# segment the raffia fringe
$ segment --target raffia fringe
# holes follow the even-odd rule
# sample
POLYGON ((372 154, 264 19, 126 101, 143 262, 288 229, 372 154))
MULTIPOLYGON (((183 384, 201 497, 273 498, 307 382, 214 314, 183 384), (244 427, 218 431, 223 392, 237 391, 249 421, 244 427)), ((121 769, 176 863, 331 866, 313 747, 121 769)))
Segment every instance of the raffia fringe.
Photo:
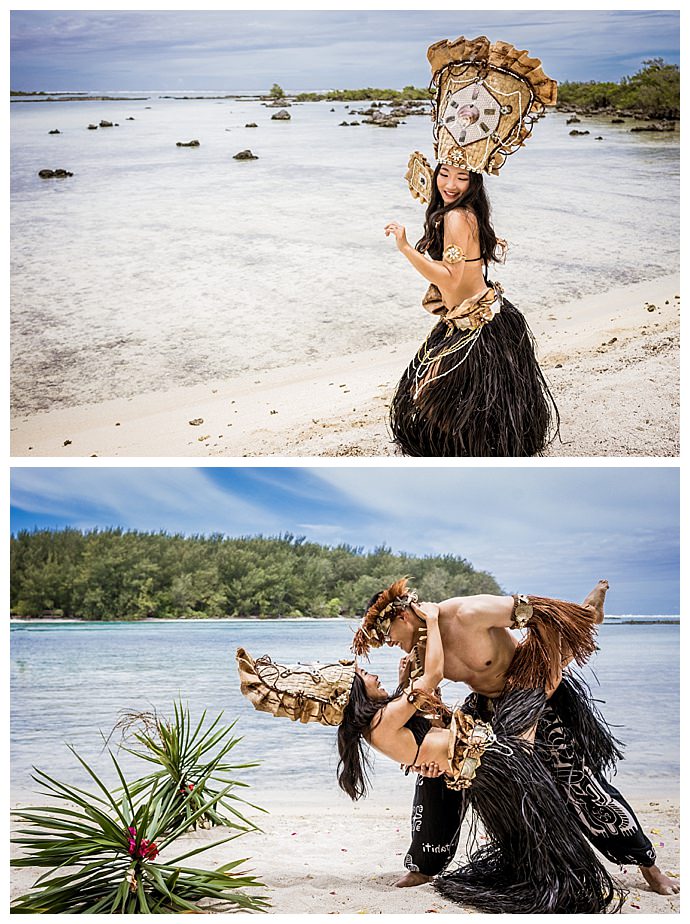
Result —
POLYGON ((506 678, 506 687, 529 689, 544 689, 558 679, 558 673, 553 665, 560 665, 563 659, 572 657, 578 665, 582 666, 596 650, 596 626, 593 612, 579 605, 563 601, 529 595, 529 602, 533 608, 533 614, 527 626, 527 636, 517 649, 506 678))

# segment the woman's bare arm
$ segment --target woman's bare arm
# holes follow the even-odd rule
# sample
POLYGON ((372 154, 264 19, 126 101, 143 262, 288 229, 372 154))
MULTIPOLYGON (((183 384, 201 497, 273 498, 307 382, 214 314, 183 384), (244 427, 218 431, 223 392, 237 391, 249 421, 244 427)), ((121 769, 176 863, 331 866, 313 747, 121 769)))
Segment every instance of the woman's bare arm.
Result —
POLYGON ((384 228, 386 236, 393 234, 399 250, 425 279, 441 288, 454 288, 460 285, 465 271, 465 261, 461 258, 455 259, 451 251, 449 255, 448 248, 452 245, 467 253, 473 245, 473 228, 466 214, 461 210, 455 210, 446 214, 444 221, 444 257, 441 261, 433 260, 416 250, 407 240, 405 228, 395 222, 391 222, 384 228))
MULTIPOLYGON (((404 725, 417 710, 415 705, 409 701, 408 696, 404 694, 387 704, 380 712, 378 720, 371 726, 371 743, 376 747, 388 753, 391 748, 404 747, 409 744, 411 733, 404 725)), ((413 605, 414 613, 427 624, 427 634, 424 673, 412 683, 412 689, 433 693, 443 677, 444 659, 437 612, 425 612, 417 606, 413 605)))

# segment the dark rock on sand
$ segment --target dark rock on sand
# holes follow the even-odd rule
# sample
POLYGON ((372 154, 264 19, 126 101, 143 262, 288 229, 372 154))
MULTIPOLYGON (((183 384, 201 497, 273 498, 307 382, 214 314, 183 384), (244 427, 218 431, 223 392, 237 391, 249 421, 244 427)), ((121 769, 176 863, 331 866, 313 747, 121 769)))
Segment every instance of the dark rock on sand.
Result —
POLYGON ((49 133, 51 135, 59 134, 61 133, 60 130, 56 129, 52 130, 50 130, 49 133))
POLYGON ((349 126, 350 123, 346 121, 342 121, 342 122, 338 124, 341 126, 349 126))
POLYGON ((290 120, 291 116, 285 109, 281 109, 280 111, 272 115, 271 118, 273 120, 290 120))
POLYGON ((126 117, 126 120, 135 120, 135 117, 126 117))
POLYGON ((98 126, 94 124, 90 124, 86 127, 90 130, 97 130, 98 128, 98 126))
POLYGON ((39 177, 44 178, 59 178, 72 177, 74 174, 71 172, 60 168, 55 170, 49 169, 42 169, 38 171, 39 177))
POLYGON ((254 128, 258 127, 257 123, 252 122, 250 123, 246 123, 245 126, 247 128, 254 128))
POLYGON ((233 155, 233 159, 242 160, 253 160, 258 159, 258 156, 253 154, 250 149, 246 149, 237 153, 233 155))
POLYGON ((182 147, 200 147, 200 143, 197 139, 187 142, 177 142, 175 146, 182 147))

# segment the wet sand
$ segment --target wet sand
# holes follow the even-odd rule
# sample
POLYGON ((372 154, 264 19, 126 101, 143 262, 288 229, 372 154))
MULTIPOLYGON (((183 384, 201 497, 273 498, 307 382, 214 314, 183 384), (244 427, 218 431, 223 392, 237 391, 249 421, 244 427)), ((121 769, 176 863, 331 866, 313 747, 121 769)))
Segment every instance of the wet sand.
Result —
MULTIPOLYGON (((411 341, 391 348, 376 349, 215 382, 17 417, 12 423, 12 456, 91 457, 235 457, 396 456, 387 428, 387 410, 396 381, 420 344, 411 341)), ((551 385, 561 413, 561 439, 550 446, 548 456, 676 456, 679 451, 679 337, 680 284, 678 273, 601 293, 527 315, 537 340, 541 364, 551 385)))

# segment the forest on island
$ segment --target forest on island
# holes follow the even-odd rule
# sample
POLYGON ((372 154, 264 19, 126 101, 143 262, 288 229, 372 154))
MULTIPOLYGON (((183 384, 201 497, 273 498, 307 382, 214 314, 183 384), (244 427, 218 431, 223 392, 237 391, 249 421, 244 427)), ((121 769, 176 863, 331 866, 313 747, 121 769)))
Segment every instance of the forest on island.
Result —
POLYGON ((617 83, 611 82, 563 82, 558 86, 558 105, 591 110, 611 109, 633 112, 651 119, 680 119, 680 74, 678 65, 666 64, 662 58, 654 58, 645 61, 640 71, 630 77, 626 77, 617 83))
POLYGON ((371 595, 403 575, 411 575, 423 599, 438 600, 457 595, 502 592, 494 578, 486 572, 476 571, 466 559, 455 555, 415 557, 383 547, 368 551, 347 545, 325 546, 295 536, 228 538, 221 535, 191 536, 113 529, 84 531, 71 529, 22 531, 11 538, 11 615, 26 617, 51 615, 95 620, 157 618, 266 617, 314 617, 359 616, 371 595))
MULTIPOLYGON (((646 118, 676 120, 680 118, 680 74, 678 65, 668 64, 661 58, 651 58, 644 61, 639 71, 616 82, 586 81, 582 82, 564 81, 558 85, 558 107, 569 107, 591 111, 610 110, 633 113, 646 118)), ((385 100, 396 103, 429 100, 435 94, 428 88, 417 88, 409 85, 402 90, 371 88, 351 90, 333 90, 322 93, 301 93, 292 98, 298 101, 317 101, 322 100, 348 102, 367 100, 385 100)), ((275 83, 271 95, 284 91, 275 83)))

